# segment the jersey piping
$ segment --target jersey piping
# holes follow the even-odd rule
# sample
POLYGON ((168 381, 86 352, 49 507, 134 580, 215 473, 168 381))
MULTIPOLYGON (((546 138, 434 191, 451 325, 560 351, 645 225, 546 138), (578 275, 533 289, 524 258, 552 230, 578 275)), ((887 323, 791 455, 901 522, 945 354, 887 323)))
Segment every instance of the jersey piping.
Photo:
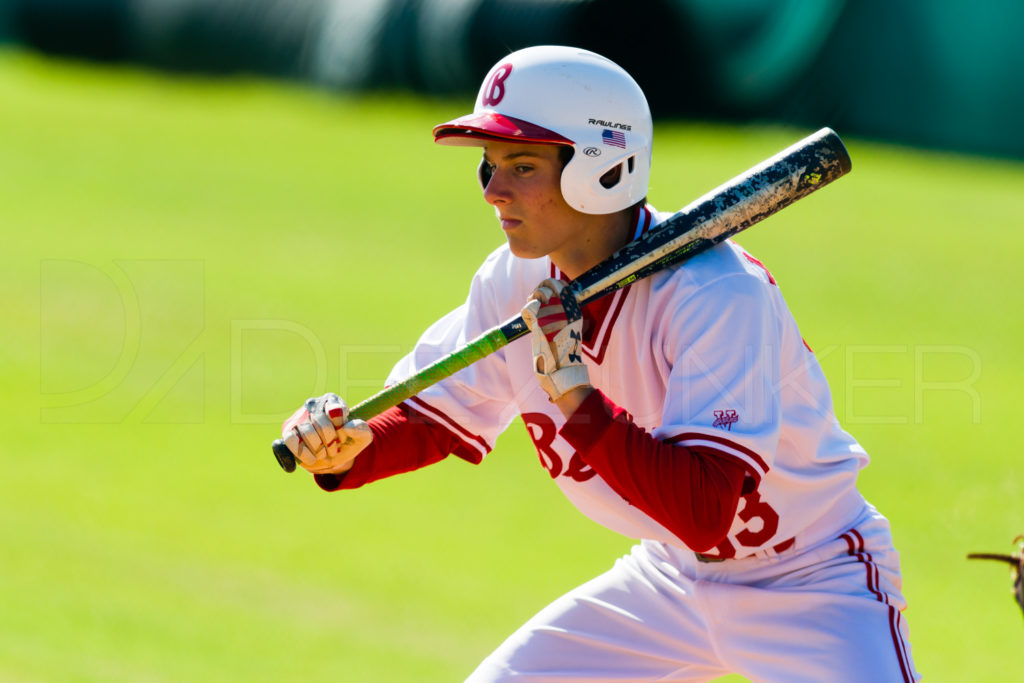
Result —
POLYGON ((447 414, 429 404, 417 395, 408 399, 406 403, 412 409, 428 418, 440 426, 445 428, 471 451, 478 455, 473 459, 466 458, 474 464, 479 464, 490 451, 491 447, 483 436, 471 433, 447 414))
POLYGON ((745 468, 758 483, 770 468, 763 458, 754 451, 740 444, 720 436, 701 432, 686 432, 664 439, 665 443, 691 448, 698 447, 714 451, 722 456, 741 461, 745 468))

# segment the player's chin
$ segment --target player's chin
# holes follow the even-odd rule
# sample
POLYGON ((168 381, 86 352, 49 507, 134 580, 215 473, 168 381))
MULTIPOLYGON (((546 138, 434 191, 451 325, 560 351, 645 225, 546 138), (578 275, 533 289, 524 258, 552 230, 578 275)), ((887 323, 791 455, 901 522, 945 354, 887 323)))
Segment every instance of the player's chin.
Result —
POLYGON ((546 256, 548 252, 536 245, 524 241, 507 234, 506 237, 510 250, 514 256, 524 259, 536 259, 546 256))

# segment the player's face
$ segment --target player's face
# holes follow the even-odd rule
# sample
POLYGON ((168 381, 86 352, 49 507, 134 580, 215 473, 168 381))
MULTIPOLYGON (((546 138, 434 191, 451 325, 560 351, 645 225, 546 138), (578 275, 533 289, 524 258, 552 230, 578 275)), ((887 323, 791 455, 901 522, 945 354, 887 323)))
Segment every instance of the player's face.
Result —
POLYGON ((563 165, 559 157, 558 147, 553 145, 530 145, 495 141, 484 144, 483 161, 492 173, 484 191, 485 200, 494 207, 513 254, 523 258, 537 258, 549 255, 557 265, 588 242, 587 234, 590 229, 587 215, 576 211, 565 202, 560 189, 560 179, 563 165))

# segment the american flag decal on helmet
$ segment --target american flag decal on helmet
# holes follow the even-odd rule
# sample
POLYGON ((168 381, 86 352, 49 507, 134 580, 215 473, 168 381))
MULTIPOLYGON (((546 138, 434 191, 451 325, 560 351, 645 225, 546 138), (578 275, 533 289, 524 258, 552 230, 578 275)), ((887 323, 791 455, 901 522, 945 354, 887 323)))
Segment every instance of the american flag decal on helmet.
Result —
POLYGON ((625 136, 623 132, 619 130, 603 129, 602 132, 602 139, 604 144, 625 149, 625 136))

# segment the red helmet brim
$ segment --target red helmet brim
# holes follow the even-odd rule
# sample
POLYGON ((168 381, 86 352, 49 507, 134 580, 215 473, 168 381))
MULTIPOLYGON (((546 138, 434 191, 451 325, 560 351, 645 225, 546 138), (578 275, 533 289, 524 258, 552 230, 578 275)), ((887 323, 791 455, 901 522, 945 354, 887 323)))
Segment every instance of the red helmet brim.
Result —
POLYGON ((528 122, 491 111, 486 111, 466 115, 434 127, 433 134, 436 143, 445 145, 466 146, 478 145, 487 140, 496 140, 530 144, 573 145, 572 141, 555 132, 528 122))

